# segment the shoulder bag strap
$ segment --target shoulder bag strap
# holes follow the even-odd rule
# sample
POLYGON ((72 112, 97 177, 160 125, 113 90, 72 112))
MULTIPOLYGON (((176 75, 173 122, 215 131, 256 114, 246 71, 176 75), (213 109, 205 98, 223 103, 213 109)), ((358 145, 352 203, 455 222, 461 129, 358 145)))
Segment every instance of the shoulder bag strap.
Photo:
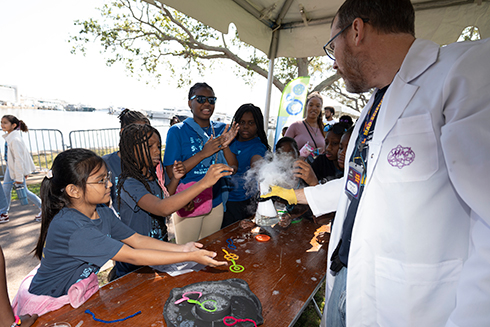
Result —
POLYGON ((303 123, 310 136, 310 137, 312 140, 315 146, 315 149, 319 148, 318 147, 314 139, 311 134, 311 133, 308 128, 304 120, 303 123))

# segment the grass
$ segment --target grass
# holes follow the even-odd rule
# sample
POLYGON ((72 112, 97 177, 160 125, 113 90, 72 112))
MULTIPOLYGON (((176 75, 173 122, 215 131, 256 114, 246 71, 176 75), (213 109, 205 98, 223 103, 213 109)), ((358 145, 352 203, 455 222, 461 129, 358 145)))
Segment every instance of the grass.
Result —
MULTIPOLYGON (((302 327, 319 326, 321 319, 318 315, 316 311, 312 300, 307 306, 302 314, 298 320, 293 327, 302 327)), ((323 313, 325 302, 325 282, 323 282, 318 291, 314 296, 314 298, 320 309, 323 313)))
POLYGON ((109 268, 102 271, 99 271, 98 275, 97 273, 99 287, 101 287, 105 285, 109 282, 108 277, 109 274, 112 269, 112 267, 109 268))
MULTIPOLYGON (((39 184, 34 184, 28 185, 28 189, 39 197, 40 195, 40 189, 41 183, 37 183, 39 184)), ((16 192, 12 192, 12 200, 18 200, 18 198, 16 192)))

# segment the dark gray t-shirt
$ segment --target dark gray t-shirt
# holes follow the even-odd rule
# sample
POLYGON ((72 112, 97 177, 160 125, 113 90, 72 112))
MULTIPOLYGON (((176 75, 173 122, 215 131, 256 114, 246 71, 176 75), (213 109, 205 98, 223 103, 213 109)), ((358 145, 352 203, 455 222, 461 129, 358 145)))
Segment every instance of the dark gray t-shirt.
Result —
POLYGON ((107 169, 112 172, 112 176, 111 183, 113 184, 111 188, 111 196, 114 209, 115 208, 117 208, 117 184, 119 177, 121 174, 121 159, 118 155, 117 151, 110 154, 105 155, 102 157, 107 165, 107 169))
POLYGON ((137 204, 142 197, 147 194, 151 194, 159 198, 163 197, 162 191, 156 181, 148 181, 151 191, 150 193, 141 182, 133 178, 127 178, 129 179, 119 181, 123 183, 121 190, 121 204, 119 210, 121 220, 127 225, 140 234, 154 238, 166 241, 167 239, 165 220, 166 217, 162 217, 154 215, 140 208, 137 204))
POLYGON ((92 272, 97 273, 101 266, 116 255, 123 245, 121 241, 133 235, 134 231, 119 220, 108 206, 97 206, 97 212, 101 218, 92 220, 77 210, 65 207, 54 217, 49 227, 40 267, 33 279, 29 290, 32 294, 58 297, 67 294, 69 288, 75 283, 89 276, 92 272))

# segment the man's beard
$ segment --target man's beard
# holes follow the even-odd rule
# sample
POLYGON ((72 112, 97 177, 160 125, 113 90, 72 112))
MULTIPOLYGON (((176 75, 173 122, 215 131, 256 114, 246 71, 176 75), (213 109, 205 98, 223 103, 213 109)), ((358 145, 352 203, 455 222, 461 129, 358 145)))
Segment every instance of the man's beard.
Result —
POLYGON ((338 70, 338 72, 344 80, 346 86, 346 90, 351 93, 363 93, 368 91, 372 88, 368 84, 368 82, 362 73, 369 70, 366 69, 367 61, 361 58, 354 56, 352 52, 350 47, 346 46, 344 53, 344 70, 338 70))

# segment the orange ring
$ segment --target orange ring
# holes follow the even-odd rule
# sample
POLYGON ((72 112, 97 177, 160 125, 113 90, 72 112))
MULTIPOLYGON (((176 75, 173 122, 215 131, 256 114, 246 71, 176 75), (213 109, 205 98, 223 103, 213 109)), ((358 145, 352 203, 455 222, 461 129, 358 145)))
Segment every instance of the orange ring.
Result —
POLYGON ((263 234, 259 234, 255 236, 256 240, 260 242, 266 242, 270 240, 270 236, 263 234))

